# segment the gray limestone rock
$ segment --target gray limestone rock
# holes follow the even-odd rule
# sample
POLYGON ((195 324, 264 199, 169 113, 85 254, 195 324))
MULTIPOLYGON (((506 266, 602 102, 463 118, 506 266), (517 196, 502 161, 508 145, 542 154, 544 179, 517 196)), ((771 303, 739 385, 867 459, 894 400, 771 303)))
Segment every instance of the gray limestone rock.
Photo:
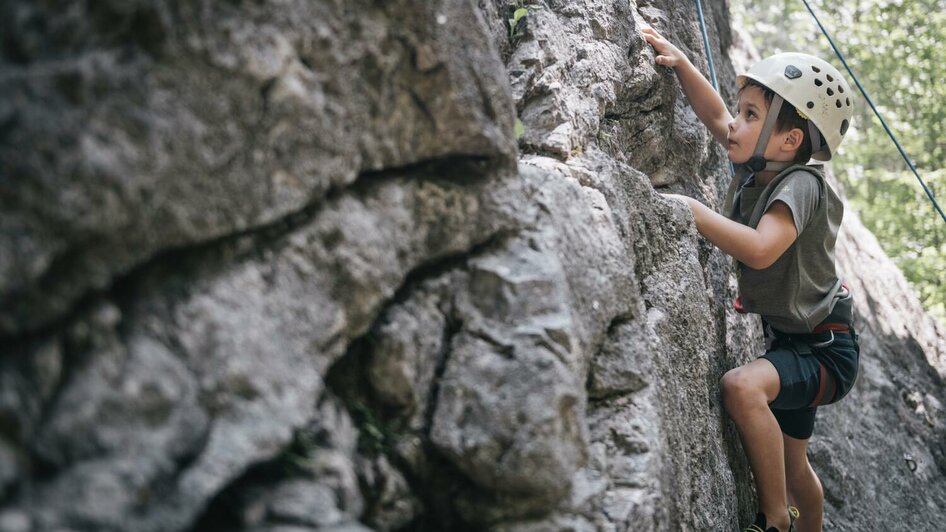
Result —
MULTIPOLYGON (((730 530, 744 524, 756 510, 752 482, 734 427, 720 407, 718 379, 762 351, 758 319, 731 309, 735 288, 729 259, 698 236, 687 208, 657 191, 685 192, 718 209, 729 176, 725 155, 695 118, 670 70, 656 66, 639 29, 654 24, 704 69, 706 60, 692 2, 453 0, 225 2, 136 1, 53 4, 10 1, 0 4, 0 280, 0 530, 327 531, 402 530, 585 531, 730 530)), ((944 435, 946 332, 923 312, 905 281, 850 212, 839 240, 840 270, 856 295, 862 371, 848 399, 822 409, 809 455, 825 486, 827 525, 836 530, 863 530, 894 522, 914 530, 937 530, 946 501, 944 435)), ((704 6, 724 100, 735 97, 728 13, 723 2, 704 6)))
POLYGON ((397 168, 453 154, 511 161, 513 112, 501 63, 476 9, 465 0, 387 2, 382 6, 370 2, 294 1, 278 5, 216 2, 197 5, 169 0, 147 2, 76 4, 69 10, 27 2, 4 2, 5 40, 0 88, 7 96, 0 104, 3 217, 0 221, 0 334, 8 335, 36 329, 66 315, 87 292, 107 289, 114 279, 168 250, 203 245, 225 236, 264 228, 323 200, 331 191, 345 188, 366 172, 397 168))

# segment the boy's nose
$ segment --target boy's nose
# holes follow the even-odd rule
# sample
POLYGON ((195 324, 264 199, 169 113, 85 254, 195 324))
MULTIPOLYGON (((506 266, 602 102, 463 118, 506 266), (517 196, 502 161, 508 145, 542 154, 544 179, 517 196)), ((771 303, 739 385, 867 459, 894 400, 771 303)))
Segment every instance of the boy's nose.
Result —
POLYGON ((735 120, 733 118, 728 124, 728 128, 730 132, 730 133, 734 131, 735 124, 735 120))

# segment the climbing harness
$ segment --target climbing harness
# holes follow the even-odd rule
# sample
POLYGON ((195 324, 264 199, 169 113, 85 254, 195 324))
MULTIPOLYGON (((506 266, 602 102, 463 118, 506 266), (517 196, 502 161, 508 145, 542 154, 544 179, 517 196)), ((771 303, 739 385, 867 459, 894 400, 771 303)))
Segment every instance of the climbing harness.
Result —
POLYGON ((841 62, 853 79, 856 85, 889 136, 894 143, 902 157, 919 182, 932 203, 944 221, 946 223, 946 215, 929 188, 919 174, 914 165, 881 115, 870 97, 865 90, 840 51, 834 41, 817 16, 807 0, 802 0, 809 12, 812 16, 841 62))

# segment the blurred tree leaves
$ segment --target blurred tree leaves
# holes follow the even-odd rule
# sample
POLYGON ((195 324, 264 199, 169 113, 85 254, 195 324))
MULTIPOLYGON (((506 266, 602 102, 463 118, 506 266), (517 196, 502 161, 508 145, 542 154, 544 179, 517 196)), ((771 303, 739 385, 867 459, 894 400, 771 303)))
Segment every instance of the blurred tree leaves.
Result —
MULTIPOLYGON (((942 207, 946 207, 946 89, 946 0, 846 0, 842 2, 809 1, 942 207)), ((946 226, 862 96, 858 95, 854 123, 832 165, 844 184, 852 206, 914 287, 927 309, 946 325, 946 226)), ((729 0, 735 26, 747 30, 762 57, 784 51, 798 51, 820 56, 846 72, 801 0, 760 1, 729 0)))
MULTIPOLYGON (((946 325, 946 286, 943 281, 946 270, 946 224, 930 205, 928 198, 910 172, 893 172, 881 169, 865 169, 863 175, 847 179, 846 189, 864 224, 875 234, 887 253, 891 256, 914 287, 928 311, 946 325)), ((946 171, 941 170, 936 172, 928 172, 924 177, 928 185, 940 200, 946 189, 946 171)))

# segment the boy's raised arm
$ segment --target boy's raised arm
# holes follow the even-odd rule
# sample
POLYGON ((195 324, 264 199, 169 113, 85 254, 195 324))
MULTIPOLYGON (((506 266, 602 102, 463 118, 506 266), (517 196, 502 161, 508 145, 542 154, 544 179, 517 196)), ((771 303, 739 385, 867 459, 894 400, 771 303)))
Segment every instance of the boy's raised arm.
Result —
POLYGON ((656 60, 657 64, 673 68, 690 103, 699 118, 707 127, 717 141, 726 146, 727 142, 728 126, 732 118, 722 99, 705 78, 679 49, 664 38, 654 28, 646 27, 642 30, 642 36, 655 50, 657 54, 656 60))

